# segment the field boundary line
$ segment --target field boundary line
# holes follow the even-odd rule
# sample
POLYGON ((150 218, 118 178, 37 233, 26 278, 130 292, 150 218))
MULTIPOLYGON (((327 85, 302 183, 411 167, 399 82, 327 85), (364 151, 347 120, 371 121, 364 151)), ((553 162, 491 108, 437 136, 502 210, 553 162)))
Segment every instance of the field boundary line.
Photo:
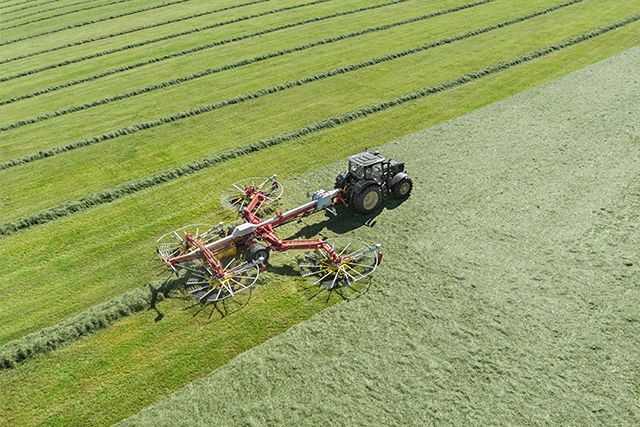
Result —
POLYGON ((115 68, 90 76, 70 81, 10 98, 0 100, 0 106, 49 93, 84 83, 97 80, 112 75, 120 73, 144 66, 187 55, 208 49, 284 30, 335 18, 390 6, 406 2, 411 0, 391 0, 384 3, 379 3, 375 5, 363 7, 321 16, 265 29, 257 32, 243 35, 221 40, 165 55, 115 68))
POLYGON ((198 12, 193 14, 145 25, 138 26, 117 32, 97 36, 46 49, 0 60, 0 65, 35 56, 90 43, 132 33, 188 20, 238 8, 270 1, 271 0, 254 0, 248 2, 224 7, 202 12, 198 12))
POLYGON ((6 41, 0 42, 0 46, 3 46, 16 43, 22 41, 28 40, 63 31, 110 20, 139 13, 183 3, 187 2, 192 0, 171 0, 165 2, 137 9, 119 14, 104 17, 69 25, 55 29, 45 31, 6 41))
POLYGON ((193 161, 149 176, 110 188, 74 201, 67 202, 56 207, 4 224, 0 226, 0 235, 9 235, 38 224, 43 224, 90 208, 104 203, 108 203, 126 196, 183 177, 234 159, 313 134, 341 126, 425 97, 456 88, 556 52, 594 38, 613 30, 640 21, 640 14, 636 14, 610 24, 531 52, 508 61, 499 62, 479 70, 468 73, 434 86, 429 86, 407 94, 328 118, 317 121, 296 130, 260 140, 250 144, 221 152, 212 156, 193 161))
MULTIPOLYGON (((461 9, 453 8, 434 12, 416 17, 403 20, 392 23, 318 40, 305 44, 245 59, 241 61, 199 71, 195 73, 144 87, 120 94, 83 104, 70 107, 31 118, 17 121, 6 125, 0 125, 0 132, 7 131, 72 113, 85 110, 156 91, 211 75, 264 61, 270 59, 341 41, 360 36, 390 29, 403 25, 417 22, 452 13, 461 9)), ((457 40, 449 40, 451 37, 423 45, 425 48, 418 47, 399 52, 389 54, 384 56, 408 54, 417 53, 428 48, 455 41, 515 23, 510 20, 493 26, 464 33, 467 37, 459 36, 452 36, 457 40), (438 45, 430 46, 434 43, 438 45)), ((548 13, 566 6, 582 2, 584 0, 570 0, 569 2, 539 11, 534 15, 517 18, 518 22, 548 13)), ((342 67, 356 67, 358 63, 342 67)), ((301 79, 296 82, 303 82, 307 79, 301 79)), ((368 63, 377 59, 373 57, 368 63)), ((321 80, 320 76, 314 80, 321 80)), ((381 60, 375 63, 385 62, 381 60)), ((332 73, 330 71, 322 74, 332 73)), ((348 70, 353 71, 358 68, 348 70)), ((372 63, 368 65, 376 65, 372 63)))
MULTIPOLYGON (((60 62, 46 65, 21 72, 13 75, 0 77, 0 82, 4 82, 35 74, 45 71, 97 58, 106 56, 136 48, 187 35, 244 21, 270 15, 328 2, 335 0, 312 0, 305 3, 301 3, 243 16, 227 20, 188 30, 138 42, 70 59, 60 62)), ((130 1, 128 0, 116 0, 119 1, 130 1)))
POLYGON ((14 368, 19 364, 37 356, 45 354, 64 346, 98 330, 106 328, 122 318, 143 310, 153 308, 157 302, 162 301, 180 282, 176 279, 169 279, 163 282, 152 283, 127 291, 119 296, 89 308, 55 325, 45 328, 8 342, 0 346, 0 370, 14 368))
MULTIPOLYGON (((77 13, 85 11, 99 8, 116 4, 123 3, 131 1, 132 0, 115 0, 99 5, 94 5, 67 11, 52 15, 35 19, 17 24, 15 24, 5 27, 1 27, 0 31, 2 31, 28 25, 63 16, 77 13)), ((1 23, 7 22, 31 16, 40 13, 35 11, 34 13, 0 22, 1 23)), ((84 3, 83 1, 78 3, 84 3)))

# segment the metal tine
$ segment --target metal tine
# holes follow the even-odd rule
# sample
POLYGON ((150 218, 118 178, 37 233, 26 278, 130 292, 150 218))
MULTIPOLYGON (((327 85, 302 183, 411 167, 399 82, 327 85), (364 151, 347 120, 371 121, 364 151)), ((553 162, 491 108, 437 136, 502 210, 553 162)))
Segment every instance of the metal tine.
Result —
POLYGON ((299 264, 299 267, 308 268, 320 268, 320 265, 303 264, 299 264))
POLYGON ((324 276, 319 279, 315 282, 314 283, 314 284, 318 284, 319 283, 325 278, 326 278, 326 277, 331 275, 331 272, 328 273, 324 276))
POLYGON ((304 277, 308 277, 313 276, 317 274, 322 273, 322 270, 316 270, 311 272, 305 273, 301 273, 301 276, 304 277))
POLYGON ((322 262, 323 261, 314 257, 310 254, 304 254, 305 257, 314 261, 318 262, 322 262))
POLYGON ((342 249, 338 255, 339 256, 341 256, 351 245, 351 243, 349 243, 345 246, 346 247, 342 249))
POLYGON ((337 271, 335 276, 332 282, 331 288, 332 290, 335 286, 336 280, 338 279, 339 275, 339 271, 337 271))
POLYGON ((348 279, 349 275, 353 280, 355 282, 359 280, 359 279, 356 278, 352 275, 345 270, 347 269, 343 269, 344 274, 345 272, 345 276, 347 279, 347 281, 349 281, 348 279))
POLYGON ((200 292, 209 288, 209 286, 205 286, 195 289, 188 289, 188 293, 189 292, 193 294, 200 292))
POLYGON ((210 290, 200 297, 199 296, 199 301, 201 302, 206 299, 214 292, 215 292, 216 288, 212 287, 211 290, 210 290))

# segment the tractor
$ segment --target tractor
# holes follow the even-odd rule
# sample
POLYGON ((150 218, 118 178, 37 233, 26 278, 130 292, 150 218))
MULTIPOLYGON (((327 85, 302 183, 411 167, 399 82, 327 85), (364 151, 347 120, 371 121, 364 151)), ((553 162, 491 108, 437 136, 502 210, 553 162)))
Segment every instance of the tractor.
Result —
POLYGON ((386 161, 377 151, 366 150, 348 158, 349 163, 348 170, 341 173, 336 177, 335 188, 340 190, 345 203, 357 212, 366 215, 375 211, 383 204, 383 199, 390 194, 397 200, 403 200, 409 197, 413 186, 412 180, 405 171, 404 162, 393 160, 386 161))
POLYGON ((390 193, 397 199, 407 199, 412 189, 412 181, 404 171, 404 163, 393 160, 387 161, 376 152, 365 151, 349 158, 349 171, 338 175, 335 189, 329 191, 319 190, 313 193, 307 203, 285 211, 278 211, 270 218, 263 218, 266 206, 277 201, 283 193, 283 187, 275 175, 268 178, 250 178, 233 183, 221 198, 221 205, 237 212, 243 221, 238 225, 226 228, 222 224, 194 224, 182 227, 163 235, 157 242, 157 252, 164 263, 177 275, 184 275, 185 289, 201 304, 216 304, 249 290, 257 283, 259 273, 267 269, 270 251, 306 250, 299 264, 301 276, 308 278, 312 283, 344 296, 343 292, 358 293, 380 264, 382 258, 381 245, 354 240, 327 239, 283 239, 277 236, 277 228, 318 212, 325 211, 337 216, 336 204, 351 205, 356 211, 366 214, 373 212, 381 205, 383 197, 390 193))

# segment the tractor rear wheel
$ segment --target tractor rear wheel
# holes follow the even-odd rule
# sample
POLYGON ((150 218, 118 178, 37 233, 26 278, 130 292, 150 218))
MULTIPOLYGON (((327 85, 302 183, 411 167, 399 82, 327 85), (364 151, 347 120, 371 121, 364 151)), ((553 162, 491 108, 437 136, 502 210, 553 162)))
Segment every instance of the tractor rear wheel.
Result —
POLYGON ((394 198, 402 200, 408 198, 412 190, 413 184, 411 178, 407 176, 399 181, 393 188, 392 191, 394 198))
POLYGON ((373 184, 366 187, 352 198, 352 207, 358 212, 365 215, 373 212, 379 208, 382 202, 382 192, 379 186, 373 184))
POLYGON ((262 264, 266 264, 268 260, 269 256, 269 248, 264 245, 260 243, 252 243, 247 249, 246 253, 246 257, 247 261, 252 262, 261 262, 262 264))

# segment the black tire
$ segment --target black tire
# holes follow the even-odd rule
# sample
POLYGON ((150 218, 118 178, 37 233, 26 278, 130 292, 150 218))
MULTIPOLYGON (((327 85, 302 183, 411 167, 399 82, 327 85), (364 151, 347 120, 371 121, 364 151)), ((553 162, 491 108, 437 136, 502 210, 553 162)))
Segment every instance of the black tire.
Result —
POLYGON ((410 196, 413 186, 411 178, 407 176, 402 179, 397 183, 396 183, 392 189, 392 193, 394 198, 402 200, 407 198, 410 196))
POLYGON ((262 259, 262 263, 265 264, 267 263, 269 256, 269 248, 261 243, 252 243, 247 249, 246 253, 246 257, 247 261, 252 262, 256 262, 262 259))
POLYGON ((337 189, 343 189, 344 185, 345 185, 345 181, 347 174, 347 172, 341 172, 341 173, 337 175, 335 182, 334 188, 337 189))
POLYGON ((379 208, 383 202, 382 191, 378 185, 373 184, 364 188, 357 194, 353 196, 351 204, 356 211, 362 214, 370 214, 379 208))

